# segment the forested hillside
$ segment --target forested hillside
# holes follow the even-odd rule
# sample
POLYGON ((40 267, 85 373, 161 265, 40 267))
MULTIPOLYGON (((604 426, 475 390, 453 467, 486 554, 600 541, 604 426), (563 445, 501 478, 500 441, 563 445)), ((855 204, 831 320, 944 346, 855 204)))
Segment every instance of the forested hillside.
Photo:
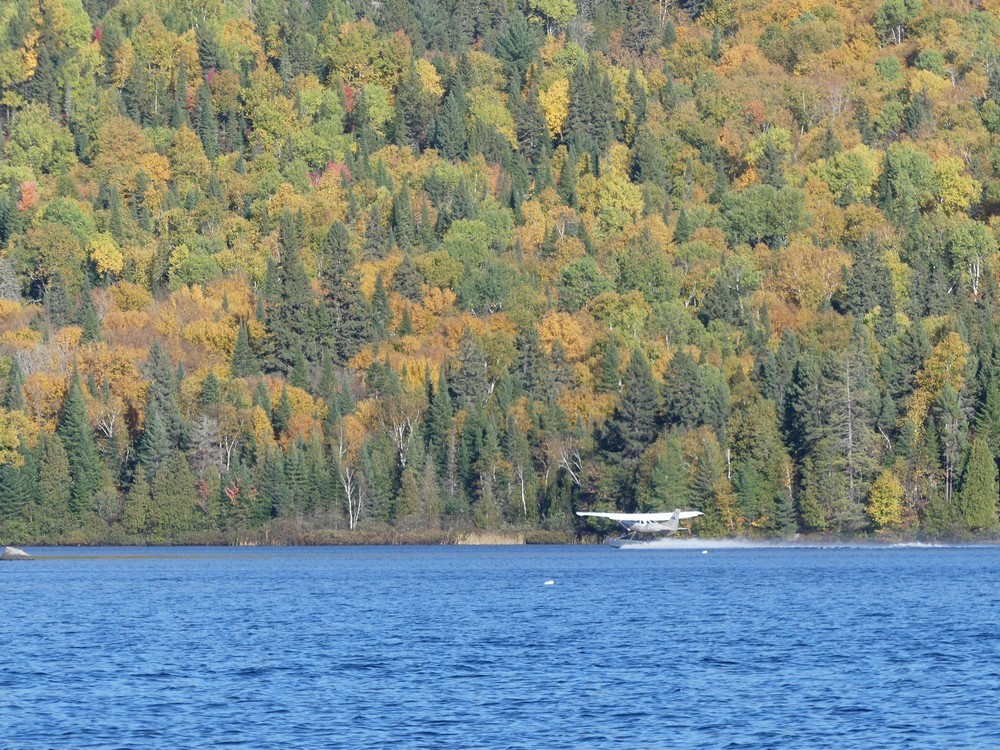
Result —
POLYGON ((5 541, 286 540, 317 538, 323 531, 544 530, 567 536, 609 530, 577 523, 575 509, 701 509, 700 535, 860 534, 958 536, 998 531, 997 459, 1000 454, 1000 257, 1000 3, 920 0, 601 0, 6 0, 0 9, 0 532, 5 541))

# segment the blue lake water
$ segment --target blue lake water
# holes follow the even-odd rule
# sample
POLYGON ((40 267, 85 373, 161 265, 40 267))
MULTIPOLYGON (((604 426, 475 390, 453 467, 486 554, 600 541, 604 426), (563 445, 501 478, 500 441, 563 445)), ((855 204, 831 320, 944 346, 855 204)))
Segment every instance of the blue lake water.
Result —
POLYGON ((406 547, 400 548, 132 549, 36 550, 36 562, 0 564, 3 616, 0 625, 0 748, 411 748, 886 748, 997 747, 1000 733, 1000 548, 797 549, 617 550, 605 547, 406 547))

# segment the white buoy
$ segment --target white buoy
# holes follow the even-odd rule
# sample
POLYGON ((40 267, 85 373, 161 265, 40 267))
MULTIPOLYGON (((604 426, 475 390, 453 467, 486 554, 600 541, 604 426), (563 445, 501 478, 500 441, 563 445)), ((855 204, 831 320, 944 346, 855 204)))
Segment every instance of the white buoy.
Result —
POLYGON ((701 554, 705 555, 708 554, 708 550, 702 550, 701 554))
POLYGON ((547 580, 542 584, 548 586, 556 584, 555 583, 555 581, 551 579, 547 580))

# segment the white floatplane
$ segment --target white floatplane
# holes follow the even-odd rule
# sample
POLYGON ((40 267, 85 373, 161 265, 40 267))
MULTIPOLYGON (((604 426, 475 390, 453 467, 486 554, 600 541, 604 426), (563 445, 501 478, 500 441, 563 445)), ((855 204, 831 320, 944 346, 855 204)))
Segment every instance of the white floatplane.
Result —
POLYGON ((618 538, 608 538, 607 543, 613 546, 618 547, 632 543, 640 543, 646 541, 653 541, 656 537, 644 539, 639 534, 656 534, 666 536, 672 536, 680 532, 690 532, 690 527, 680 525, 680 521, 704 515, 699 511, 683 511, 677 509, 672 512, 654 513, 626 513, 585 511, 577 512, 577 516, 589 516, 610 519, 618 522, 625 530, 618 538))

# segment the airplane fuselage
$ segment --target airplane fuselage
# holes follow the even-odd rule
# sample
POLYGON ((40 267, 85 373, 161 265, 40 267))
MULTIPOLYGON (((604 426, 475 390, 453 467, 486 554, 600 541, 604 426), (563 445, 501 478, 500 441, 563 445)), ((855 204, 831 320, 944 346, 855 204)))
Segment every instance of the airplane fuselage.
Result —
POLYGON ((662 521, 630 520, 620 520, 619 523, 630 532, 645 533, 672 533, 678 531, 679 525, 677 520, 662 521))

